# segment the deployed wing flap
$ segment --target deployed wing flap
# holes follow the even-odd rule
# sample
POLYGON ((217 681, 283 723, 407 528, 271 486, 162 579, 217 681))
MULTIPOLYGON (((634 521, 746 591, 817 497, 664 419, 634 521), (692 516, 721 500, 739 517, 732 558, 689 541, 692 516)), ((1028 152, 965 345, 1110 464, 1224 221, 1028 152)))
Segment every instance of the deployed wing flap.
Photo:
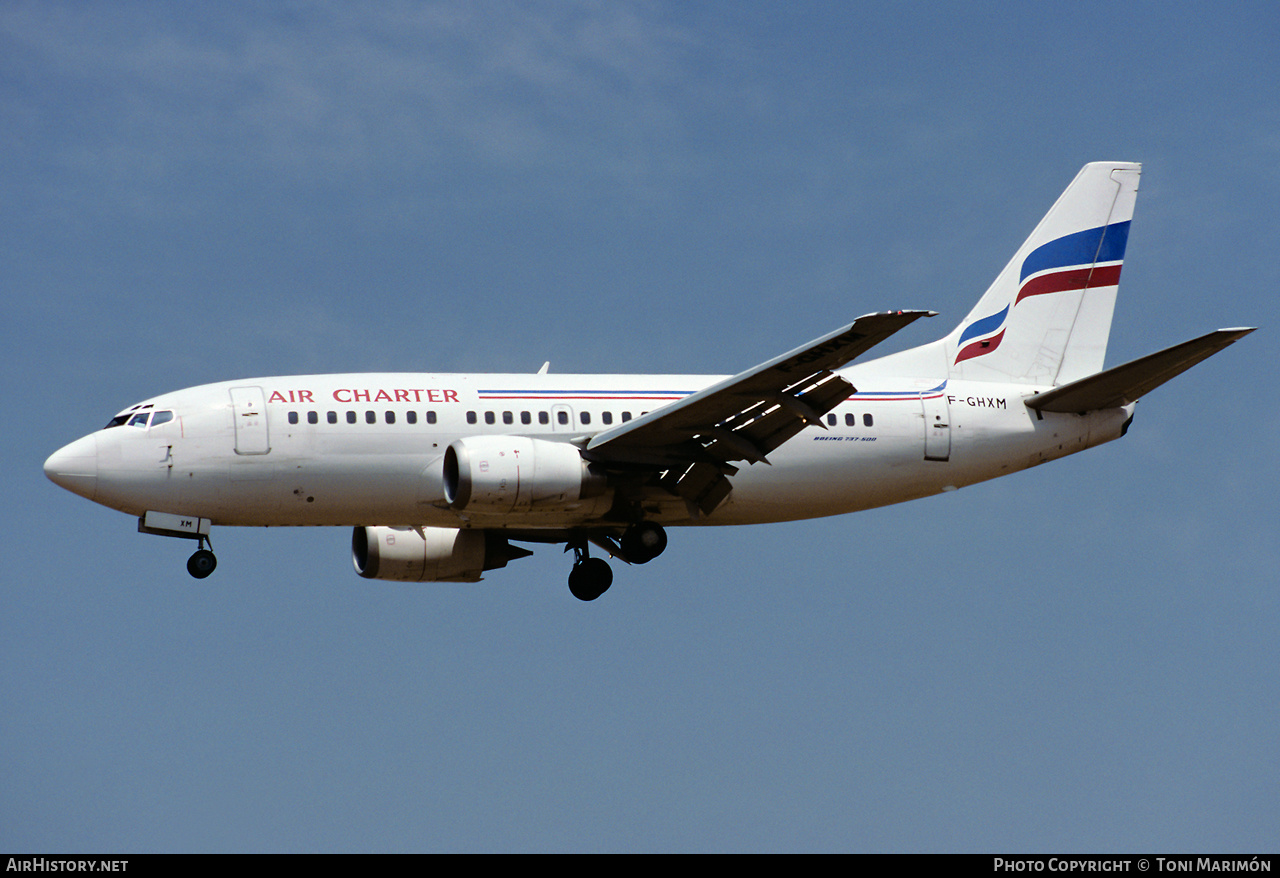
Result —
POLYGON ((684 499, 689 507, 691 516, 709 515, 728 495, 733 490, 729 479, 714 466, 706 463, 696 463, 686 468, 669 470, 661 483, 668 490, 684 499))
POLYGON ((707 453, 724 460, 743 460, 768 463, 766 454, 781 445, 811 424, 825 427, 821 421, 821 417, 854 392, 853 384, 831 371, 823 371, 800 382, 803 386, 785 388, 774 394, 767 394, 747 408, 728 417, 701 437, 712 440, 705 446, 707 453))
MULTIPOLYGON (((802 426, 825 413, 853 390, 851 384, 830 373, 913 321, 934 312, 919 311, 883 312, 860 317, 851 325, 662 408, 597 434, 587 445, 590 459, 626 461, 632 449, 638 462, 648 462, 657 449, 678 449, 702 434, 711 440, 711 428, 718 426, 736 433, 780 409, 802 426), (841 383, 826 388, 820 394, 816 389, 834 377, 841 383)), ((780 416, 743 436, 761 445, 761 454, 766 454, 799 429, 773 443, 769 435, 786 433, 772 426, 784 417, 780 416)), ((720 459, 749 460, 752 455, 740 453, 720 459)))
POLYGON ((669 405, 595 435, 583 450, 585 458, 608 465, 656 466, 666 471, 661 483, 704 514, 711 512, 732 490, 726 476, 738 471, 728 462, 768 463, 767 455, 809 425, 821 425, 821 417, 854 392, 852 384, 831 370, 841 367, 908 324, 934 312, 900 311, 864 315, 852 324, 669 405))
POLYGON ((1253 328, 1219 329, 1200 337, 1025 399, 1025 404, 1034 410, 1066 413, 1090 411, 1127 405, 1186 370, 1252 332, 1253 328))
MULTIPOLYGON (((851 385, 842 379, 846 388, 824 395, 828 407, 819 409, 817 397, 800 397, 828 374, 908 325, 933 311, 890 311, 861 317, 848 326, 734 376, 654 411, 595 435, 586 446, 594 459, 626 458, 623 447, 652 453, 654 449, 684 444, 695 435, 731 419, 738 419, 728 430, 755 419, 749 415, 765 403, 782 408, 801 421, 825 414, 850 392, 851 385)), ((749 459, 743 456, 729 459, 749 459)))

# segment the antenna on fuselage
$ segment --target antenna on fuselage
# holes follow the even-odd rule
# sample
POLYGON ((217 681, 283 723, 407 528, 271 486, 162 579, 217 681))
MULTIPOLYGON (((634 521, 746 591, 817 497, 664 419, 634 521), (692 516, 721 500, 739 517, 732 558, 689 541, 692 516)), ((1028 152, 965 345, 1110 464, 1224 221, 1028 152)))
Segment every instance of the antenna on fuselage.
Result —
POLYGON ((538 371, 537 374, 542 375, 547 374, 549 370, 550 362, 546 361, 538 371))

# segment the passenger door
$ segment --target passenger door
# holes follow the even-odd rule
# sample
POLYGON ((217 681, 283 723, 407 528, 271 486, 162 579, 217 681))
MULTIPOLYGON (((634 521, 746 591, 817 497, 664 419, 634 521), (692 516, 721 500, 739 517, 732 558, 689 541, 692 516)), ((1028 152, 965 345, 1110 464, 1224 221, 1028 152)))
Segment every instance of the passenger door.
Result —
POLYGON ((260 386, 230 388, 235 428, 235 453, 242 455, 257 455, 269 453, 270 449, 268 426, 264 392, 260 386))

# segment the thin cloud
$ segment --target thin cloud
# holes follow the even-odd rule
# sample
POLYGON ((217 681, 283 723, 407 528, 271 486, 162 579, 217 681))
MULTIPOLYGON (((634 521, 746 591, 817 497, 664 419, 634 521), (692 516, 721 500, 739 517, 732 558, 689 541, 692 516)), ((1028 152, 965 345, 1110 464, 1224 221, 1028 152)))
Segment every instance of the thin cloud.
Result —
MULTIPOLYGON (((73 171, 105 164, 120 187, 153 188, 172 176, 213 172, 272 173, 294 181, 356 175, 390 167, 405 171, 445 162, 528 169, 559 164, 571 155, 590 162, 592 152, 582 146, 584 134, 617 147, 623 155, 655 142, 669 144, 679 137, 673 92, 691 37, 677 28, 647 19, 631 7, 613 3, 543 4, 493 2, 464 4, 324 4, 299 7, 264 23, 233 7, 215 22, 201 21, 198 13, 158 16, 147 6, 9 8, 0 21, 19 83, 3 96, 6 116, 60 137, 55 158, 73 171)), ((597 162, 600 174, 618 174, 615 160, 597 162)))

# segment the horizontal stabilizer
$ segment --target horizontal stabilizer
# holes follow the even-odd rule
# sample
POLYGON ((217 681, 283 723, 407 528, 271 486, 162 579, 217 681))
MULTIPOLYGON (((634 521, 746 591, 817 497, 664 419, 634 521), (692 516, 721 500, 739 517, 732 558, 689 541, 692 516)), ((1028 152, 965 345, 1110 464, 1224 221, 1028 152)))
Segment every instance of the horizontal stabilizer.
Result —
POLYGON ((1024 402, 1030 408, 1041 411, 1069 413, 1121 407, 1130 403, 1253 331, 1253 327, 1218 330, 1197 338, 1028 398, 1024 402))

